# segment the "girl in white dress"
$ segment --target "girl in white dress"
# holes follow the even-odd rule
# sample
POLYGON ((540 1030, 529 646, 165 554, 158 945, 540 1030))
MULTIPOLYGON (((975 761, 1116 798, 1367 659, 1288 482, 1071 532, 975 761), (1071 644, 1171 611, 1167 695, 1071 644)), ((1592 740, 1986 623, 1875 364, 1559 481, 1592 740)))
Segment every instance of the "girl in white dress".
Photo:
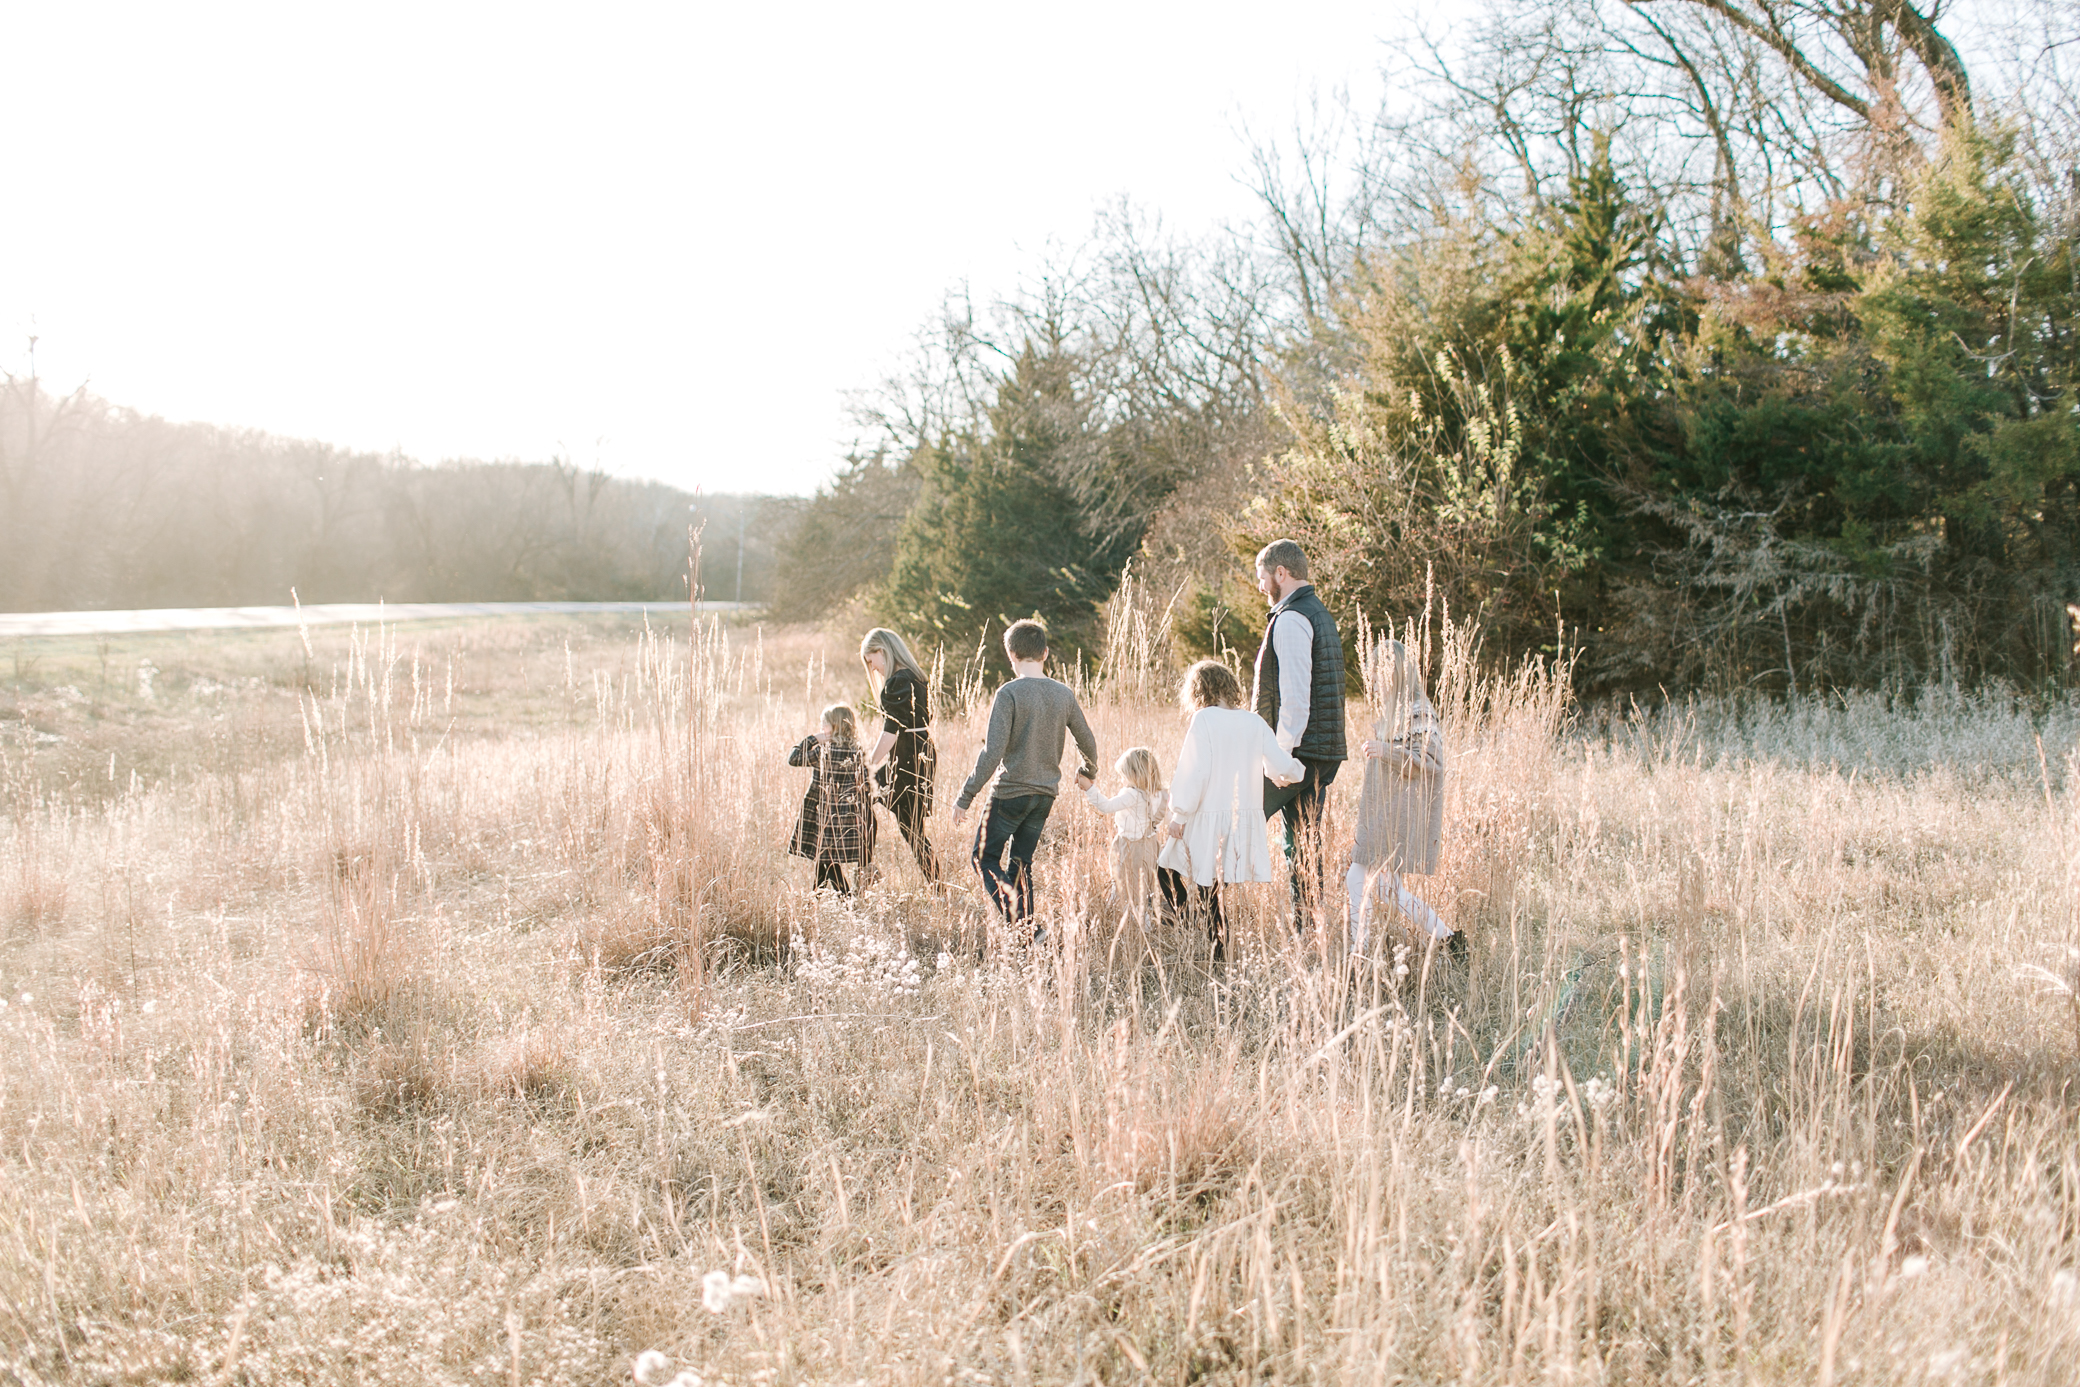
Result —
POLYGON ((1267 882, 1273 880, 1263 807, 1263 781, 1267 777, 1282 785, 1296 782, 1306 773, 1300 762, 1280 748, 1271 727, 1257 714, 1242 708, 1242 690, 1232 671, 1219 661, 1203 660, 1186 671, 1179 702, 1192 715, 1171 790, 1171 820, 1158 865, 1179 874, 1197 911, 1205 917, 1216 961, 1224 957, 1225 931, 1219 889, 1222 882, 1267 882))
POLYGON ((1096 809, 1113 817, 1116 834, 1110 844, 1110 866, 1116 901, 1121 902, 1128 915, 1144 922, 1158 881, 1157 853, 1168 804, 1160 766, 1150 748, 1138 747, 1128 749, 1114 765, 1124 784, 1120 794, 1106 798, 1094 784, 1085 790, 1086 799, 1096 809))
POLYGON ((1441 841, 1445 769, 1444 747, 1439 719, 1427 696, 1419 664, 1401 642, 1384 638, 1377 647, 1374 697, 1380 712, 1371 737, 1362 744, 1364 771, 1352 861, 1346 880, 1351 905, 1350 940, 1353 954, 1367 951, 1377 904, 1387 903, 1458 957, 1465 955, 1465 938, 1445 924, 1433 908, 1403 885, 1403 874, 1428 875, 1436 870, 1441 841))

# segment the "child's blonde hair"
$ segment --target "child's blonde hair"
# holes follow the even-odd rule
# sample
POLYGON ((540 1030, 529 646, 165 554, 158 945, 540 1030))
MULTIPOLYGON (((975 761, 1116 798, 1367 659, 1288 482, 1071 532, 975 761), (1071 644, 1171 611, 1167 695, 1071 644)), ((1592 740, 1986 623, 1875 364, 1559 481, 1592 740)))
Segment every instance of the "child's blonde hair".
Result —
POLYGON ((1164 788, 1161 766, 1151 749, 1145 747, 1133 747, 1124 752, 1115 764, 1115 769, 1127 783, 1151 798, 1163 792, 1164 788))
POLYGON ((1180 706, 1188 713, 1211 707, 1239 708, 1242 701, 1241 687, 1232 670, 1222 660, 1204 659, 1191 666, 1186 672, 1180 690, 1180 706))
POLYGON ((1383 721, 1399 721, 1420 703, 1428 703, 1427 692, 1420 662, 1405 644, 1392 638, 1383 638, 1378 642, 1372 693, 1383 721))
POLYGON ((831 730, 831 745, 842 747, 857 746, 857 730, 854 712, 850 706, 841 703, 828 706, 821 713, 823 724, 831 730))

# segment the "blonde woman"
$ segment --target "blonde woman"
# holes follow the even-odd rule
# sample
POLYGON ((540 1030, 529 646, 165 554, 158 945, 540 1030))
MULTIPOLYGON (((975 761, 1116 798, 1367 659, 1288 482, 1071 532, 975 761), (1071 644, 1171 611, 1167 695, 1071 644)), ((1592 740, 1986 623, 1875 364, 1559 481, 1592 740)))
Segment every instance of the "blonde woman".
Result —
POLYGON ((1282 787, 1298 782, 1307 769, 1283 748, 1266 720, 1242 707, 1243 693, 1233 673, 1221 661, 1202 660, 1186 672, 1179 701, 1191 717, 1172 786, 1168 839, 1158 857, 1160 867, 1177 873, 1197 912, 1206 920, 1216 962, 1224 957, 1225 930, 1219 888, 1223 882, 1267 882, 1273 879, 1267 838, 1263 786, 1266 779, 1282 787))
POLYGON ((1419 663, 1401 642, 1383 638, 1376 649, 1374 698, 1379 711, 1372 735, 1361 746, 1364 769, 1352 863, 1347 874, 1352 952, 1362 954, 1369 948, 1375 905, 1386 902, 1459 959, 1467 953, 1464 937, 1445 924, 1433 908, 1403 885, 1404 874, 1427 875, 1435 871, 1441 844, 1445 770, 1444 746, 1439 719, 1427 695, 1419 663))
POLYGON ((1115 890, 1129 915, 1144 919, 1158 884, 1158 851, 1169 802, 1160 766, 1151 749, 1137 746, 1126 751, 1114 765, 1124 784, 1118 796, 1105 797, 1094 784, 1084 791, 1093 808, 1114 818, 1115 834, 1110 845, 1110 867, 1115 890))
POLYGON ((844 864, 859 864, 861 877, 871 864, 875 837, 868 778, 851 707, 837 703, 822 711, 822 730, 805 738, 790 751, 788 765, 811 769, 811 778, 789 846, 790 853, 811 859, 815 866, 815 886, 850 895, 854 889, 841 870, 844 864))
POLYGON ((871 680, 880 679, 878 702, 883 715, 880 737, 866 757, 885 802, 927 881, 937 886, 943 871, 925 830, 935 799, 936 750, 930 732, 928 679, 902 637, 885 628, 873 628, 862 640, 859 654, 871 680))

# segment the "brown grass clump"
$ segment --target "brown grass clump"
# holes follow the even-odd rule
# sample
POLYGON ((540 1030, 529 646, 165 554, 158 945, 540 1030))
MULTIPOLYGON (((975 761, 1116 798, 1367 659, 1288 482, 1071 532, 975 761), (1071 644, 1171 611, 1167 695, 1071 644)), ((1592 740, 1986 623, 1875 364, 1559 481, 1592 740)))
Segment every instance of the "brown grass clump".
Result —
MULTIPOLYGON (((972 891, 932 895, 887 832, 883 880, 856 900, 818 896, 783 847, 804 782, 783 757, 821 705, 863 694, 847 640, 799 630, 631 631, 548 623, 363 634, 312 654, 236 641, 148 648, 168 676, 151 706, 77 695, 106 653, 54 651, 15 698, 59 743, 8 744, 0 887, 0 1383, 597 1383, 688 1371, 708 1382, 2066 1382, 2080 1339, 2070 953, 2080 942, 2080 800, 2068 768, 2080 712, 1988 693, 1579 713, 1553 669, 1483 670, 1469 632, 1430 632, 1429 662, 1451 749, 1446 860, 1422 891, 1474 939, 1470 970, 1403 936, 1379 966, 1351 967, 1339 931, 1293 941, 1276 890, 1235 892, 1235 957, 1216 970, 1201 937, 1106 906, 1105 821, 1065 796, 1042 846, 1043 909, 1058 948, 1029 957, 1006 947, 972 891)), ((1137 742, 1172 761, 1183 729, 1162 673, 1162 615, 1146 596, 1120 605, 1105 665, 1083 688, 1107 760, 1137 742)), ((979 707, 947 700, 939 846, 967 880, 944 807, 981 734, 979 707)), ((1331 856, 1348 847, 1354 782, 1338 785, 1331 856)))

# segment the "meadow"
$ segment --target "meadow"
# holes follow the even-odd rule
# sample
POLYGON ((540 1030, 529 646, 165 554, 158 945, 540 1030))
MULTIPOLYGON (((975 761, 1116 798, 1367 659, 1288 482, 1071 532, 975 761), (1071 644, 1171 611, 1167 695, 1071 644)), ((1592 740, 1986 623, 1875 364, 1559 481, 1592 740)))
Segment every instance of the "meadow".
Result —
MULTIPOLYGON (((1550 667, 1483 672, 1466 631, 1438 632, 1434 660, 1451 757, 1445 862, 1423 892, 1473 941, 1465 968, 1406 939, 1375 965, 1352 966, 1335 927, 1295 940, 1263 890, 1237 892, 1238 943, 1217 967, 1200 937, 1124 921, 1106 902, 1104 818, 1064 797, 1042 846, 1042 904, 1061 946, 1028 955, 995 936, 973 893, 931 894, 889 831, 879 881, 857 901, 816 895, 784 846, 806 777, 783 762, 822 704, 867 693, 847 637, 805 628, 534 622, 19 644, 0 723, 0 1383, 80 1383, 729 1383, 2069 1383, 2080 1346, 2080 1013, 2072 993, 2080 931, 2079 706, 1992 689, 1577 709, 1550 667)), ((1173 759, 1184 728, 1154 615, 1125 604, 1084 695, 1107 762, 1136 742, 1173 759)), ((953 670, 941 706, 940 847, 959 857, 947 810, 979 740, 985 692, 953 670)), ((1338 787, 1331 841, 1348 845, 1356 775, 1338 787)))

